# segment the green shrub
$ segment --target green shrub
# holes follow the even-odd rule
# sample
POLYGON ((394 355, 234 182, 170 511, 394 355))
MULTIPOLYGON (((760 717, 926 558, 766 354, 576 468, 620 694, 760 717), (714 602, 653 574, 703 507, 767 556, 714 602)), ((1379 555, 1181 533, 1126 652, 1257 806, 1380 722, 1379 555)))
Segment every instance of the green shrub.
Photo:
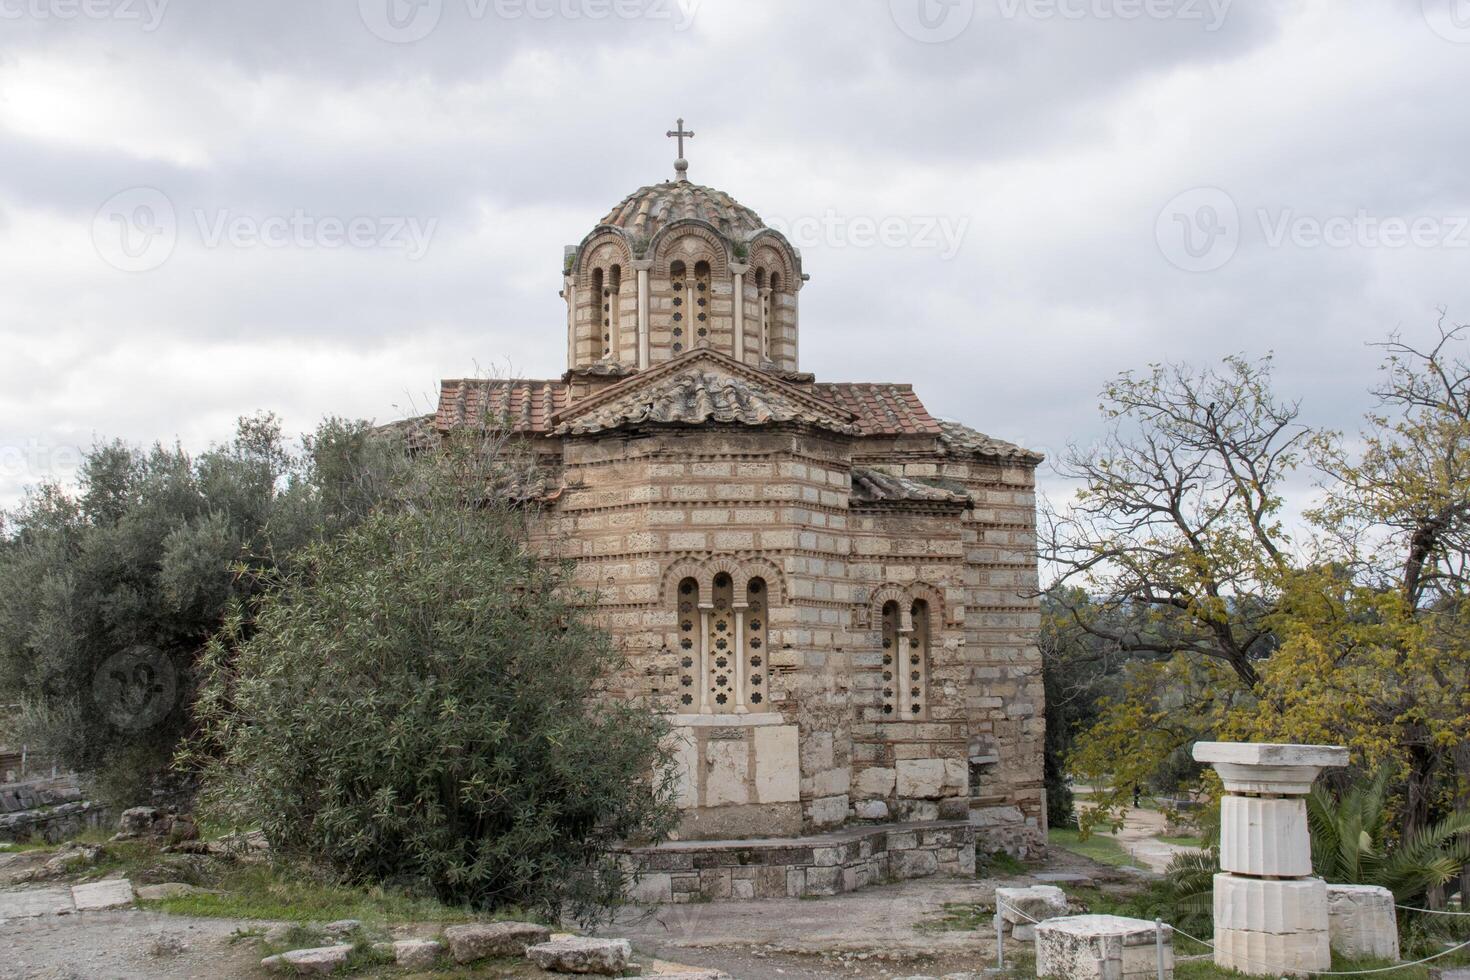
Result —
POLYGON ((539 559, 528 548, 523 517, 498 494, 487 500, 474 465, 436 457, 405 483, 402 506, 381 511, 338 537, 306 547, 244 616, 233 618, 206 651, 198 715, 204 730, 186 758, 202 766, 207 804, 229 820, 259 824, 277 851, 323 862, 352 882, 379 882, 419 889, 450 903, 568 912, 586 921, 619 899, 624 884, 608 849, 622 839, 660 837, 673 823, 671 745, 668 724, 645 706, 601 693, 623 665, 608 635, 587 620, 585 597, 568 588, 568 566, 539 559))

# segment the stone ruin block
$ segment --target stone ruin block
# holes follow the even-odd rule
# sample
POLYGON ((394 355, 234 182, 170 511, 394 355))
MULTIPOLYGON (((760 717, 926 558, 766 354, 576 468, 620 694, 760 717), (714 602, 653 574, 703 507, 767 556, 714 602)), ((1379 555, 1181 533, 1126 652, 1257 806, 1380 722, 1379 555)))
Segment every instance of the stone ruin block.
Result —
POLYGON ((997 913, 1001 921, 1003 931, 1019 941, 1035 941, 1034 927, 1036 923, 1068 915, 1068 904, 1064 892, 1056 886, 1038 885, 1026 887, 998 887, 995 892, 997 913))
POLYGON ((1329 940, 1331 950, 1345 957, 1357 958, 1368 957, 1396 962, 1400 958, 1394 897, 1388 889, 1379 886, 1330 884, 1325 887, 1329 926, 1329 940))
MULTIPOLYGON (((1037 947, 1036 969, 1038 977, 1062 980, 1155 980, 1158 975, 1158 951, 1159 927, 1149 921, 1109 915, 1083 915, 1053 918, 1035 926, 1037 947)), ((1171 980, 1174 965, 1171 926, 1162 925, 1164 980, 1171 980)))

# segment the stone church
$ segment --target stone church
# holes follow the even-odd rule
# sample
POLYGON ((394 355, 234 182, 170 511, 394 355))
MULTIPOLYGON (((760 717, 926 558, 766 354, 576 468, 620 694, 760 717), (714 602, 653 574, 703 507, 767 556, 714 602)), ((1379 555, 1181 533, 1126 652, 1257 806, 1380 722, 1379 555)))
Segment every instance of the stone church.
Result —
MULTIPOLYGON (((567 369, 560 379, 445 380, 433 425, 441 433, 507 418, 543 461, 551 489, 538 532, 546 547, 576 559, 582 583, 598 598, 600 616, 632 663, 621 692, 671 713, 681 739, 683 823, 676 846, 648 865, 675 872, 654 880, 653 897, 680 897, 680 853, 730 851, 736 872, 701 879, 691 858, 682 891, 724 897, 831 892, 883 876, 974 869, 971 842, 1021 852, 1044 841, 1042 681, 1037 646, 1034 474, 1040 455, 931 414, 908 383, 822 381, 802 370, 800 298, 808 279, 798 250, 730 195, 689 181, 682 121, 675 179, 639 188, 611 209, 563 258, 567 369), (741 877, 752 841, 838 844, 838 856, 783 846, 766 874, 741 877), (931 854, 891 863, 874 855, 927 844, 931 854), (788 887, 805 862, 836 871, 788 887)), ((981 368, 954 364, 957 377, 975 379, 981 368)))

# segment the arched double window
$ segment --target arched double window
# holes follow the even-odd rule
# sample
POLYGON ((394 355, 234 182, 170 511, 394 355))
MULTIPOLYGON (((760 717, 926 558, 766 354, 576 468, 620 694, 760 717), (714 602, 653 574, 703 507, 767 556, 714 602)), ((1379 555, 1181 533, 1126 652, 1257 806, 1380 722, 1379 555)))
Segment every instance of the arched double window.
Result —
POLYGON ((931 622, 929 604, 921 598, 910 603, 906 617, 899 601, 890 599, 882 608, 882 630, 882 711, 886 720, 918 720, 924 718, 928 701, 928 678, 931 622))

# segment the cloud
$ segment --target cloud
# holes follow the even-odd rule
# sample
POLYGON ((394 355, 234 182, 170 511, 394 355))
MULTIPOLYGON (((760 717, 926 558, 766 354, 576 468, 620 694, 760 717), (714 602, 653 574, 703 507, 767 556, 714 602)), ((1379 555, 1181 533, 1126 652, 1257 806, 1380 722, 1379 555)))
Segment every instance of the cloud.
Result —
POLYGON ((936 44, 904 32, 905 0, 512 0, 330 1, 107 0, 99 16, 55 17, 70 0, 0 0, 0 374, 0 503, 15 502, 25 484, 68 472, 66 452, 99 436, 203 444, 228 437, 233 417, 266 407, 304 431, 326 413, 391 418, 437 379, 509 362, 527 376, 557 376, 565 366, 560 255, 631 189, 669 176, 673 150, 662 134, 682 114, 698 134, 689 151, 694 179, 725 189, 766 216, 819 229, 804 247, 802 365, 825 379, 911 380, 935 412, 1053 452, 1096 431, 1095 394, 1109 375, 1159 359, 1211 360, 1233 352, 1276 352, 1282 390, 1316 423, 1351 430, 1367 402, 1376 354, 1365 345, 1393 329, 1428 329, 1441 305, 1470 320, 1465 250, 1451 241, 1399 248, 1353 238, 1345 247, 1272 242, 1270 230, 1356 217, 1431 219, 1447 230, 1470 209, 1460 102, 1470 63, 1417 0, 1226 4, 1219 23, 1184 14, 1221 9, 1201 0, 977 0, 958 35, 936 44), (1172 199, 1202 187, 1224 191, 1238 219, 1238 243, 1212 272, 1185 272, 1160 245, 1161 231, 1202 216, 1161 214, 1172 199), (100 206, 144 188, 168 201, 118 226, 100 206), (383 38, 390 1, 402 26, 428 10, 433 28, 411 44, 383 38), (387 244, 394 221, 431 230, 419 255, 387 244), (367 221, 358 245, 325 245, 322 228, 367 221), (921 242, 925 221, 959 232, 944 250, 921 242), (864 224, 903 230, 888 246, 850 233, 864 224), (268 242, 270 228, 313 228, 268 242))

